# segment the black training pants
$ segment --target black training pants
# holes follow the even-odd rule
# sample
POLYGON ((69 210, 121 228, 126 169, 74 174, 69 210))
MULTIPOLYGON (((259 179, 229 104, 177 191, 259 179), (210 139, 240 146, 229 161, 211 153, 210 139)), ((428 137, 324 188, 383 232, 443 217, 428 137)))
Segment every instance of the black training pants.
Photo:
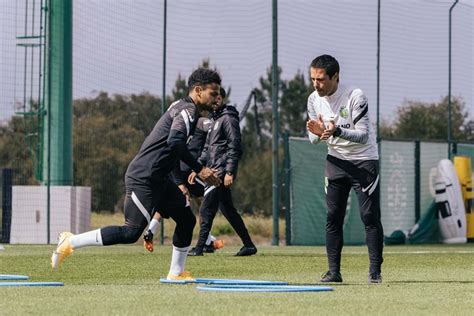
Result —
POLYGON ((153 216, 153 210, 158 210, 163 217, 167 218, 171 217, 176 223, 176 227, 173 236, 173 245, 177 247, 188 247, 191 243, 193 230, 196 223, 196 219, 187 202, 186 198, 178 187, 169 179, 162 179, 155 181, 150 185, 140 184, 126 179, 126 192, 124 206, 125 226, 108 226, 101 229, 102 239, 104 245, 122 244, 133 243, 137 241, 153 216))
POLYGON ((377 160, 357 161, 352 161, 342 160, 328 155, 326 169, 326 195, 327 213, 326 236, 326 248, 329 266, 329 270, 333 272, 340 272, 341 253, 343 245, 343 227, 349 193, 351 188, 353 188, 357 196, 361 218, 364 223, 370 263, 370 272, 380 272, 382 261, 383 263, 383 228, 381 223, 380 204, 379 177, 379 166, 377 160))
POLYGON ((247 229, 242 219, 233 204, 231 192, 231 188, 226 188, 222 185, 213 189, 207 188, 204 195, 200 210, 200 216, 201 220, 199 238, 196 246, 200 248, 204 246, 212 227, 212 223, 219 208, 223 214, 240 237, 244 245, 250 247, 255 245, 252 242, 247 229))

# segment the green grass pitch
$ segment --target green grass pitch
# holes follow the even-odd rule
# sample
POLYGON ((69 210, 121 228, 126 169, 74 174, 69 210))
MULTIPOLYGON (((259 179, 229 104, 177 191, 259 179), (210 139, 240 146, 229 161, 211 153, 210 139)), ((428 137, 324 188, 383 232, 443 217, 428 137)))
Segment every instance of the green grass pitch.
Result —
MULTIPOLYGON (((465 245, 399 246, 385 247, 382 284, 367 284, 368 260, 366 246, 344 247, 342 267, 343 284, 333 286, 335 291, 329 292, 295 293, 231 293, 198 291, 194 285, 172 285, 159 283, 159 278, 166 276, 169 267, 171 250, 170 246, 156 246, 153 254, 148 253, 139 245, 83 248, 78 250, 65 261, 60 272, 50 272, 49 257, 55 246, 7 245, 0 253, 0 274, 21 274, 30 276, 30 281, 64 281, 65 287, 0 287, 0 315, 39 314, 44 315, 209 315, 346 315, 472 315, 474 308, 474 243, 465 245)), ((327 266, 324 247, 294 247, 260 247, 258 255, 250 257, 233 257, 238 247, 226 247, 214 254, 208 254, 203 257, 188 257, 187 268, 195 277, 208 278, 228 278, 287 281, 293 284, 317 284, 321 273, 325 272, 327 266)))

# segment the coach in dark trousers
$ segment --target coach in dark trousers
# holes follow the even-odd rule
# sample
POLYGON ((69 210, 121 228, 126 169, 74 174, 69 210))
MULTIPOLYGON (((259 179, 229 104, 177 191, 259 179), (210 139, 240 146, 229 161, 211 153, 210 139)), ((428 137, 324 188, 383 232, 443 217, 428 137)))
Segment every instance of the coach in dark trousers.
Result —
POLYGON ((379 159, 375 133, 370 123, 367 99, 361 89, 339 84, 339 64, 334 57, 327 55, 322 55, 312 61, 310 70, 311 78, 315 91, 309 96, 307 105, 309 118, 307 126, 311 143, 316 144, 321 140, 326 141, 328 148, 328 153, 325 173, 327 214, 326 233, 326 247, 329 269, 322 277, 321 282, 343 282, 340 270, 341 255, 343 244, 343 227, 348 197, 352 187, 357 195, 361 218, 364 223, 370 263, 368 279, 369 283, 382 283, 381 268, 383 260, 383 229, 381 221, 379 190, 379 159))
MULTIPOLYGON (((211 113, 212 124, 207 136, 205 147, 198 161, 202 164, 214 170, 223 183, 223 185, 206 187, 202 204, 200 210, 201 225, 200 226, 199 238, 196 245, 189 253, 190 256, 202 256, 204 246, 211 229, 213 221, 219 208, 241 239, 244 245, 235 256, 248 256, 257 253, 257 249, 250 238, 248 231, 241 217, 238 213, 232 201, 231 187, 235 179, 238 167, 238 162, 242 155, 241 140, 238 111, 232 106, 224 104, 225 94, 225 90, 221 88, 219 97, 213 111, 211 113)), ((189 182, 193 184, 197 173, 193 172, 189 178, 189 182)))

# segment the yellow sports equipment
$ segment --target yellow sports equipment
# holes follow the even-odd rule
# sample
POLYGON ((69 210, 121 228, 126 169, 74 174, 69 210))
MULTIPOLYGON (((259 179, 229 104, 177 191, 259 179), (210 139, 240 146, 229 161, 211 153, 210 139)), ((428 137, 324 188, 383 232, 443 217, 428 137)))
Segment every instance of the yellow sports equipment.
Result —
POLYGON ((471 158, 467 156, 454 156, 454 166, 460 182, 462 194, 464 200, 466 211, 467 232, 467 236, 468 242, 474 242, 474 201, 473 180, 471 158))

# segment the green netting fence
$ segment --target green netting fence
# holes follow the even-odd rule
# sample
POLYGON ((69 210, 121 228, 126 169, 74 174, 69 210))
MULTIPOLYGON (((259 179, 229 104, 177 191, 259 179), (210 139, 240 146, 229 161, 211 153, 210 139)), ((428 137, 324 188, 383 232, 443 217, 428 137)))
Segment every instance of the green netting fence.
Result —
MULTIPOLYGON (((448 158, 448 144, 439 142, 400 141, 382 140, 380 144, 381 186, 381 200, 382 220, 385 235, 389 236, 396 231, 409 232, 417 222, 421 227, 416 235, 411 236, 410 243, 431 242, 437 242, 436 228, 431 226, 437 224, 433 207, 434 195, 434 183, 437 165, 439 160, 448 158)), ((322 144, 314 146, 304 138, 291 137, 289 141, 290 177, 290 210, 291 218, 290 241, 291 245, 325 245, 326 208, 324 186, 324 173, 326 161, 327 147, 322 144)), ((365 232, 360 217, 355 194, 352 190, 348 203, 344 225, 344 243, 353 245, 365 243, 365 232)), ((458 143, 453 146, 455 154, 469 156, 474 162, 474 144, 464 144, 458 143)))

